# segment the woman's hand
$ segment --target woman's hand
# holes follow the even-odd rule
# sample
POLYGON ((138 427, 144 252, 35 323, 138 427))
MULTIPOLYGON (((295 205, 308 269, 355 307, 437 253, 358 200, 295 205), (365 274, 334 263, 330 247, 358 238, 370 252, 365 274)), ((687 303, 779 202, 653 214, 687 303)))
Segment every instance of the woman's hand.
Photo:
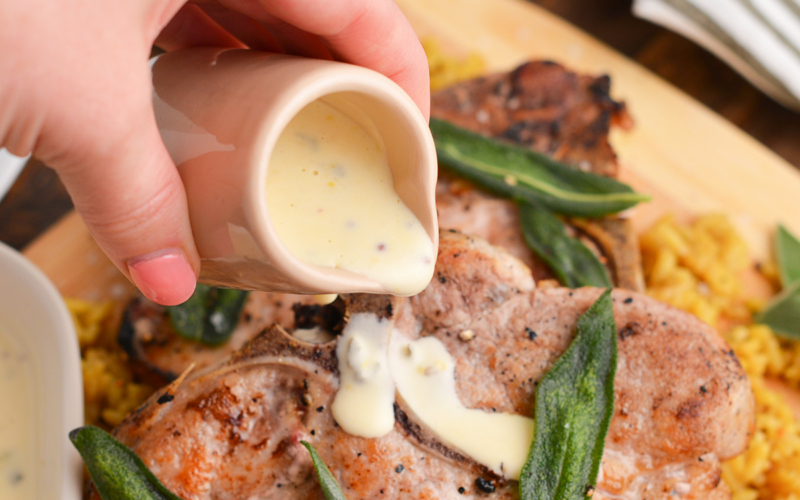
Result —
POLYGON ((186 4, 184 0, 81 0, 68 2, 48 0, 0 0, 0 144, 19 156, 32 153, 57 171, 91 233, 108 256, 151 300, 167 305, 182 303, 193 293, 200 262, 191 232, 184 187, 160 137, 153 113, 148 56, 154 43, 168 51, 191 46, 220 46, 243 47, 345 61, 374 69, 393 79, 412 97, 427 118, 429 111, 429 86, 427 60, 414 32, 392 0, 208 0, 186 4))

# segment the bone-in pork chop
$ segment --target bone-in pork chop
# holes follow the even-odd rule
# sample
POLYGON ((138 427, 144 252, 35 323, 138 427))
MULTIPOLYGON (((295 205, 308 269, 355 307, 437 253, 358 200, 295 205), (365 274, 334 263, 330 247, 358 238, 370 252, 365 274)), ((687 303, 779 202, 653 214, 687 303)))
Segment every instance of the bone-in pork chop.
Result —
MULTIPOLYGON (((443 441, 401 403, 395 405, 396 424, 384 438, 366 439, 346 434, 335 422, 329 409, 339 384, 335 341, 320 345, 301 343, 276 326, 259 335, 224 362, 189 376, 181 385, 168 389, 175 399, 163 398, 159 392, 115 429, 116 436, 134 450, 166 486, 186 500, 262 498, 323 499, 303 440, 313 443, 350 500, 382 498, 435 499, 488 498, 475 482, 495 487, 489 498, 504 499, 518 498, 516 481, 504 480, 443 441)), ((743 451, 753 427, 754 409, 749 383, 733 353, 716 332, 695 317, 631 291, 616 290, 612 294, 618 331, 619 359, 615 385, 615 412, 607 438, 595 497, 601 499, 726 499, 730 494, 720 478, 720 461, 743 451)), ((346 297, 348 314, 370 312, 393 321, 397 331, 409 337, 436 336, 456 360, 456 390, 466 407, 531 416, 536 385, 574 338, 576 321, 602 292, 598 289, 535 289, 529 271, 516 258, 482 240, 447 231, 442 235, 434 280, 423 293, 410 299, 360 295, 346 297), (469 328, 476 336, 464 342, 458 334, 469 328)))

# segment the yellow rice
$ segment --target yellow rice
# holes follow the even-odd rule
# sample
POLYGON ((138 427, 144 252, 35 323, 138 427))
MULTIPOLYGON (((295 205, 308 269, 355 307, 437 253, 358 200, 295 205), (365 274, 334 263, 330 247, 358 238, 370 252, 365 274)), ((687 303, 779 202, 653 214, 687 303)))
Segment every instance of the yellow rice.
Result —
POLYGON ((434 91, 444 88, 460 81, 479 76, 484 73, 485 65, 484 61, 477 53, 472 53, 463 58, 456 58, 445 54, 442 50, 439 43, 434 39, 423 39, 422 44, 428 58, 430 72, 431 90, 434 91))
POLYGON ((117 341, 117 332, 119 325, 117 310, 111 302, 98 303, 76 299, 66 299, 76 329, 81 351, 84 392, 85 423, 100 426, 109 429, 119 424, 125 416, 142 403, 156 389, 136 381, 126 353, 120 347, 117 341))

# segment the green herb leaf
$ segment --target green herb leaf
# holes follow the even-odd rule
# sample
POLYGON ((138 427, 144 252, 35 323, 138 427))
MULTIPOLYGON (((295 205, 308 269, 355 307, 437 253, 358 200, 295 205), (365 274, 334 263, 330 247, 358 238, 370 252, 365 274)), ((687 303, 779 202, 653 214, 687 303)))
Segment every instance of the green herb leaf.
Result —
POLYGON ((536 390, 534 441, 527 461, 521 473, 520 490, 522 500, 572 500, 585 497, 589 489, 595 485, 605 440, 614 408, 614 379, 617 363, 617 335, 610 290, 606 290, 578 321, 576 338, 541 381, 536 390))
POLYGON ((328 468, 319 456, 313 446, 309 443, 301 440, 301 444, 306 447, 310 454, 317 473, 319 482, 324 494, 326 500, 347 500, 340 488, 336 480, 328 468))
POLYGON ((81 455, 102 500, 182 500, 164 486, 133 451, 106 432, 94 426, 87 426, 72 430, 68 436, 81 455))
POLYGON ((194 293, 185 303, 176 306, 168 307, 167 311, 173 326, 179 335, 185 338, 211 345, 220 345, 228 340, 237 323, 248 294, 246 291, 216 288, 198 284, 194 293))
POLYGON ((783 337, 796 340, 800 340, 800 279, 774 297, 763 309, 754 316, 754 322, 769 326, 775 333, 783 337))
POLYGON ((615 180, 578 170, 556 161, 546 155, 500 142, 458 127, 444 120, 432 119, 430 124, 440 162, 457 173, 502 196, 538 204, 554 212, 568 215, 586 217, 598 217, 624 210, 651 198, 635 192, 628 186, 615 180))
POLYGON ((582 241, 567 234, 563 223, 553 214, 549 210, 525 203, 521 203, 520 208, 520 218, 523 235, 527 244, 548 266, 565 286, 572 288, 590 286, 606 288, 613 286, 605 267, 598 258, 582 241))
POLYGON ((783 225, 779 224, 776 231, 774 244, 776 256, 782 287, 787 288, 800 279, 800 241, 787 230, 783 225))

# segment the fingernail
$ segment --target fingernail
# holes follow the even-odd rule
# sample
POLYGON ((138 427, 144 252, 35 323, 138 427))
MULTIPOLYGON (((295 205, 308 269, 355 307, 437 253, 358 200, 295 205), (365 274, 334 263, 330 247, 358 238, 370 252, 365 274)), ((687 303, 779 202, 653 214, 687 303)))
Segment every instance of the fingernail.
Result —
POLYGON ((163 305, 175 305, 185 302, 192 294, 196 285, 196 276, 183 251, 175 248, 162 250, 130 260, 128 264, 128 269, 132 279, 136 285, 150 300, 163 305))

